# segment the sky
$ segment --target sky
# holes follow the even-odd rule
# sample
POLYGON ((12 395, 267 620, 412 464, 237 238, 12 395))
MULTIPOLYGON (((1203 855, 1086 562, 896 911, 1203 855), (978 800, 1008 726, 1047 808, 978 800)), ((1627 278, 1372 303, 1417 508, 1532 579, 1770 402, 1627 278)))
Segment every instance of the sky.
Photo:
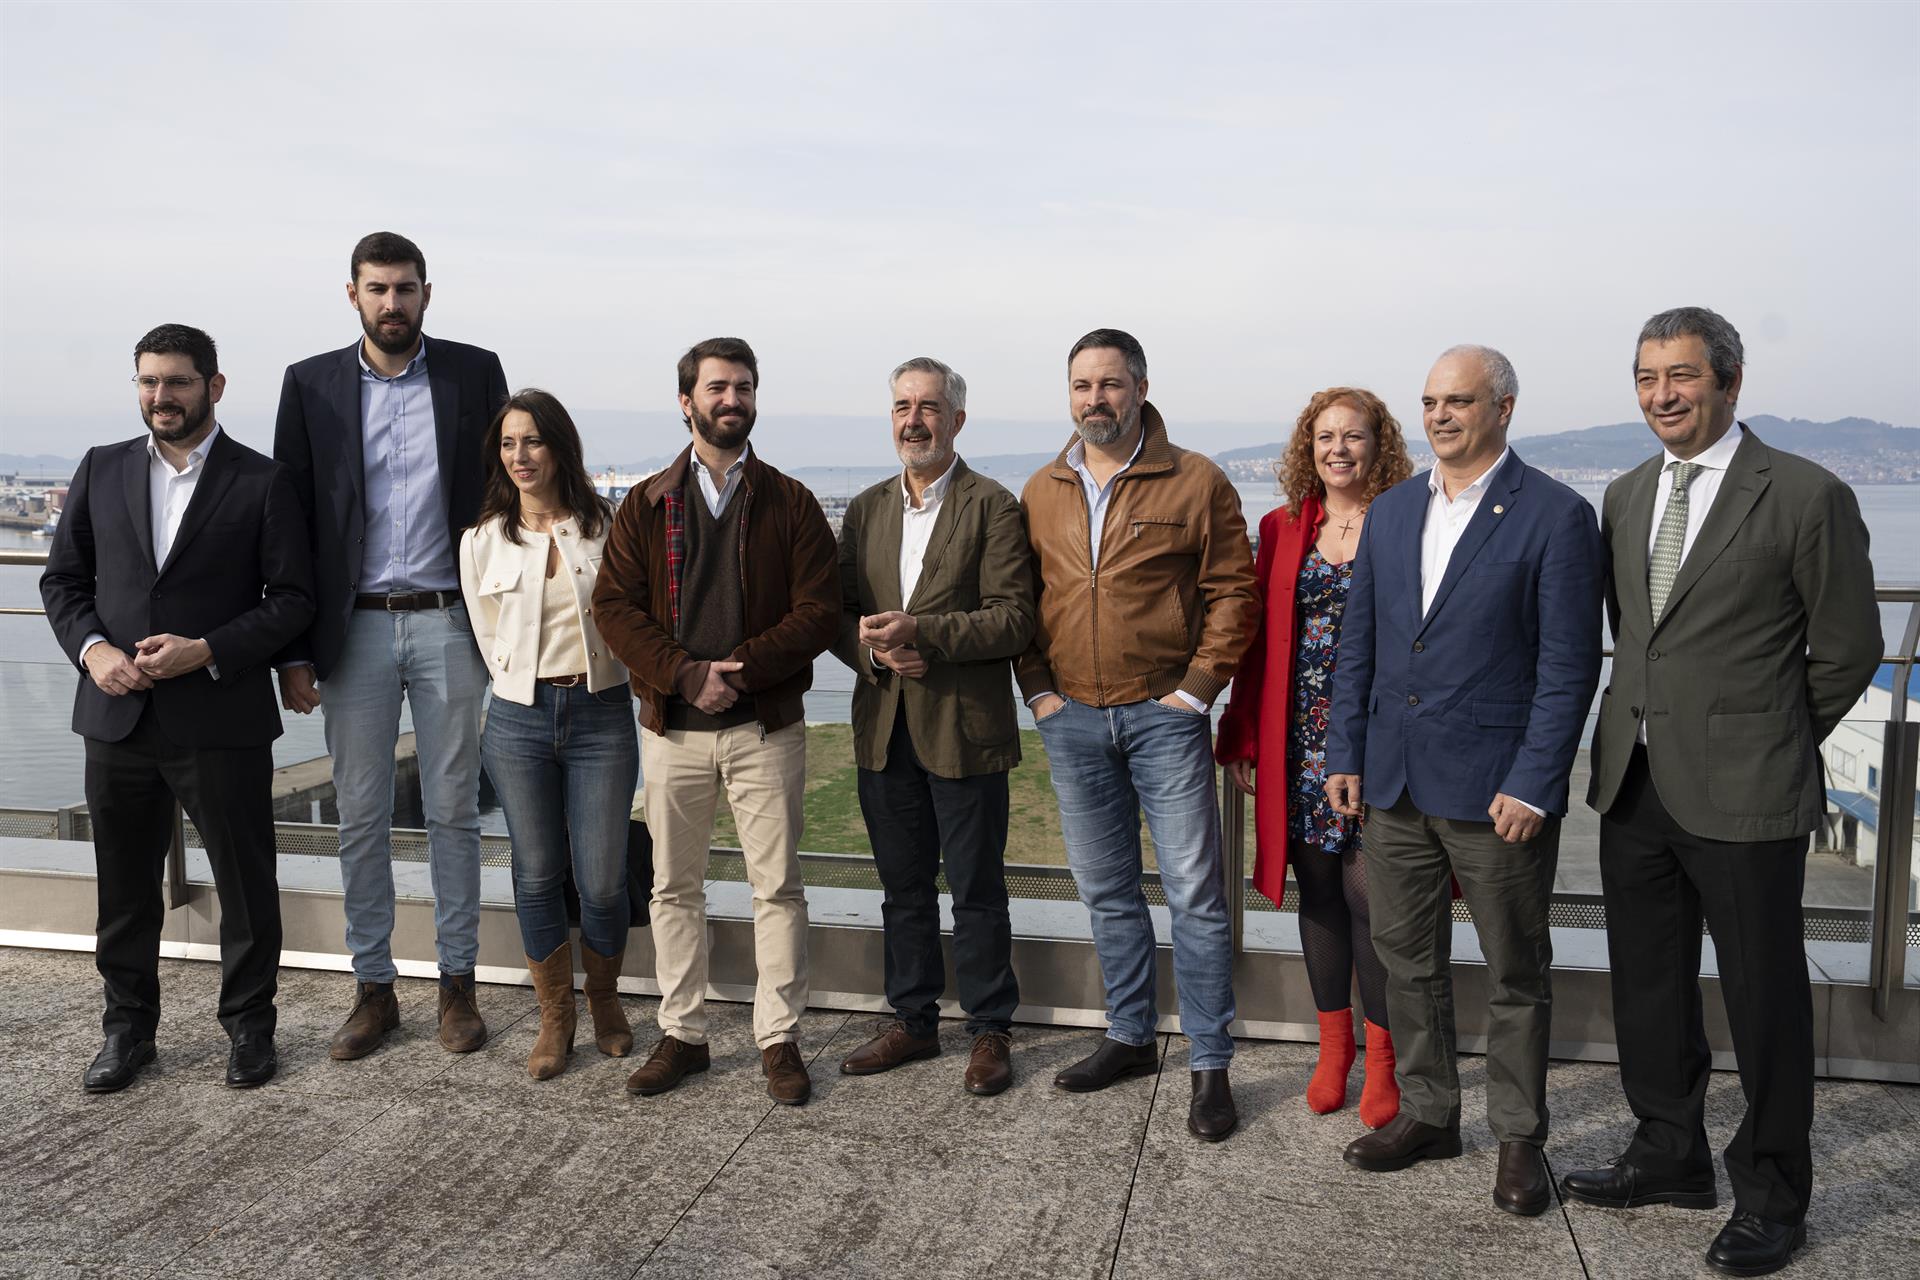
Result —
POLYGON ((129 350, 153 324, 183 321, 213 333, 230 383, 219 418, 239 439, 267 448, 284 366, 358 336, 344 293, 351 245, 368 230, 399 230, 422 245, 434 290, 426 331, 500 351, 511 384, 547 387, 589 425, 589 458, 645 458, 680 448, 673 362, 700 337, 745 336, 762 362, 758 448, 778 464, 886 462, 886 372, 915 354, 945 358, 970 381, 971 453, 1052 450, 1068 432, 1064 355, 1081 332, 1116 325, 1140 337, 1172 436, 1216 449, 1280 438, 1316 388, 1371 386, 1411 428, 1432 357, 1460 341, 1501 347, 1520 373, 1515 436, 1636 419, 1629 364, 1639 323, 1664 307, 1706 304, 1736 323, 1748 344, 1743 410, 1817 419, 1857 416, 1920 426, 1920 7, 1911 4, 1179 5, 1082 4, 420 5, 3 5, 0 23, 0 452, 64 454, 138 433, 129 350))

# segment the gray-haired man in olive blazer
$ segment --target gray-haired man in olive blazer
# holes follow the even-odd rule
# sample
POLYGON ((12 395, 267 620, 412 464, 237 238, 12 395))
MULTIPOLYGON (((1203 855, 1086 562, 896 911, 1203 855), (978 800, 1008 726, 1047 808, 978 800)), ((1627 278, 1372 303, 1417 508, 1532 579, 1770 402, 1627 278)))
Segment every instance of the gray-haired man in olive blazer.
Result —
POLYGON ((1031 642, 1036 607, 1020 503, 1004 487, 971 471, 952 449, 965 419, 965 381, 945 364, 925 357, 904 362, 891 374, 893 442, 904 472, 864 491, 848 506, 839 541, 844 610, 835 653, 859 675, 852 702, 859 796, 884 891, 885 991, 895 1017, 841 1064, 846 1074, 872 1074, 939 1053, 937 1003, 945 987, 937 883, 943 855, 952 900, 954 968, 973 1046, 962 1082, 973 1094, 996 1094, 1011 1084, 1009 1027, 1019 996, 1011 965, 1011 932, 1003 861, 1009 810, 1008 772, 1021 757, 1009 661, 1031 642))
POLYGON ((1866 530, 1851 489, 1813 462, 1769 447, 1734 417, 1744 367, 1740 336, 1722 317, 1699 307, 1657 314, 1641 331, 1634 369, 1644 416, 1665 450, 1607 488, 1602 525, 1611 560, 1606 599, 1617 649, 1593 744, 1590 804, 1603 815, 1600 848, 1622 1085, 1639 1125, 1626 1151, 1612 1167, 1571 1172, 1562 1183, 1567 1197, 1616 1208, 1658 1203, 1709 1209, 1718 1199, 1703 1115, 1709 1060, 1698 984, 1703 916, 1711 932, 1747 1111, 1725 1154, 1736 1210, 1705 1256, 1714 1268, 1749 1276, 1781 1268, 1803 1241, 1812 1178, 1813 1020, 1800 914, 1809 833, 1822 819, 1824 800, 1817 748, 1866 687, 1879 660, 1880 632, 1866 530))

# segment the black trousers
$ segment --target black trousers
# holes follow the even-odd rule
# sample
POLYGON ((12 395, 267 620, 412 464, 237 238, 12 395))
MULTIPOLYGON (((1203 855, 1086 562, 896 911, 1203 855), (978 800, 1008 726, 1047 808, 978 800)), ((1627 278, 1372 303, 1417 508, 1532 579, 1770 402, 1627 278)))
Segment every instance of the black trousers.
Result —
POLYGON ((1650 779, 1644 747, 1636 747, 1618 797, 1601 822, 1600 861, 1606 906, 1615 1022, 1623 1090, 1639 1124, 1625 1159, 1663 1176, 1710 1176, 1711 1156, 1704 1124, 1704 1098, 1710 1066, 1699 983, 1703 917, 1714 941, 1725 1005, 1747 1109, 1724 1155, 1738 1208, 1775 1222, 1795 1225, 1804 1218, 1810 1198, 1814 1059, 1812 1004, 1803 939, 1802 900, 1808 837, 1757 843, 1730 843, 1694 837, 1674 823, 1650 779))
POLYGON ((937 879, 943 858, 952 899, 954 967, 960 1003, 967 1014, 969 1034, 1007 1030, 1020 997, 1011 965, 1011 930, 1004 866, 1009 810, 1008 778, 1004 772, 950 780, 927 771, 915 753, 902 710, 893 727, 884 771, 858 770, 858 794, 884 892, 885 994, 897 1017, 917 1036, 932 1035, 938 1023, 937 1003, 945 988, 937 879))
POLYGON ((158 954, 165 913, 161 882, 171 835, 171 804, 177 797, 200 833, 213 870, 221 911, 222 978, 218 1017, 229 1035, 271 1035, 275 1026, 274 1000, 282 940, 271 797, 271 748, 199 749, 176 746, 160 731, 150 702, 129 737, 117 743, 85 739, 85 788, 96 852, 98 906, 96 964, 105 984, 104 1032, 153 1039, 160 1014, 158 954))

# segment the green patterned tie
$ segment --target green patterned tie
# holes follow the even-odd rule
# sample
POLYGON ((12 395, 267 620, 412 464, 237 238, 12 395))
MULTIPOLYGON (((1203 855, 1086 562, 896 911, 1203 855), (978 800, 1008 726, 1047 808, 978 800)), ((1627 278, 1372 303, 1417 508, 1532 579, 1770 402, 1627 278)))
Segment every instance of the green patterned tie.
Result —
POLYGON ((1656 621, 1661 617, 1683 557, 1690 504, 1688 491, 1692 480, 1703 468, 1701 464, 1686 462, 1671 463, 1673 483, 1653 546, 1649 569, 1649 587, 1652 615, 1656 621))

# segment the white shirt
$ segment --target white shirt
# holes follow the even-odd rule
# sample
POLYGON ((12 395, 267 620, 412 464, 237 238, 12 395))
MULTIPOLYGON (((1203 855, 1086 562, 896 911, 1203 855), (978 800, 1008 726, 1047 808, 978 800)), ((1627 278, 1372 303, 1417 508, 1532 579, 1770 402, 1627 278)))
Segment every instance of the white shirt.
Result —
POLYGON ((750 445, 743 445, 740 455, 727 469, 724 476, 724 484, 716 486, 710 470, 701 460, 696 449, 691 460, 697 474, 700 489, 713 516, 718 517, 739 486, 744 465, 750 453, 750 445))
POLYGON ((903 518, 899 562, 900 605, 904 609, 910 604, 922 570, 924 559, 941 506, 955 473, 957 456, 938 478, 926 486, 920 507, 914 505, 904 472, 901 479, 901 496, 903 507, 903 518))
POLYGON ((1444 482, 1437 467, 1429 475, 1429 503, 1422 530, 1421 549, 1421 618, 1429 613, 1454 551, 1486 492, 1488 479, 1507 459, 1511 450, 1504 449, 1494 463, 1451 499, 1447 498, 1444 482))

